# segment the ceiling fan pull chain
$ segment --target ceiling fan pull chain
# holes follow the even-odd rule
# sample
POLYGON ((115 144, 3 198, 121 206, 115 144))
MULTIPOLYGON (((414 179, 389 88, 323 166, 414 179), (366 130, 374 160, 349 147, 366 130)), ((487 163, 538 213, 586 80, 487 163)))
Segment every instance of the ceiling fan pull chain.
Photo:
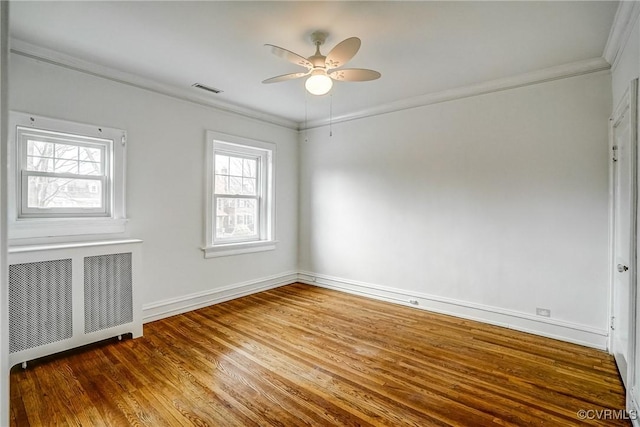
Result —
POLYGON ((308 95, 305 91, 305 120, 304 125, 305 139, 305 143, 309 142, 308 141, 308 127, 307 123, 308 117, 308 106, 307 108, 308 100, 308 95))
POLYGON ((332 137, 332 104, 333 96, 334 95, 330 94, 330 132, 329 136, 332 137))

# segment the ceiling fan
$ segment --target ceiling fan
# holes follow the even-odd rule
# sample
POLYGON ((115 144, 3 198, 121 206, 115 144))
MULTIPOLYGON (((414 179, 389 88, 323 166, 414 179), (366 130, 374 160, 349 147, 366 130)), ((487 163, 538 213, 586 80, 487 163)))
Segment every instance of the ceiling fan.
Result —
POLYGON ((368 81, 380 78, 381 74, 374 70, 355 68, 339 69, 355 56, 361 45, 361 40, 356 37, 347 38, 338 44, 325 56, 320 53, 320 46, 324 44, 328 34, 319 30, 311 34, 311 39, 316 47, 315 54, 307 58, 275 45, 266 44, 274 55, 300 66, 305 67, 308 71, 281 75, 267 79, 262 82, 266 84, 280 82, 309 76, 305 83, 305 88, 313 95, 324 95, 332 88, 333 80, 353 82, 368 81))

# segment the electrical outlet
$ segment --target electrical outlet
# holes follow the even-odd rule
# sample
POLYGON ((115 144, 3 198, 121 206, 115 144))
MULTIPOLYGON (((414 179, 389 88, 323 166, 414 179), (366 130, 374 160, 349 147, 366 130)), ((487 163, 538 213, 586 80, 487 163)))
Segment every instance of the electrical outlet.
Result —
POLYGON ((550 309, 542 308, 536 308, 536 315, 545 317, 549 317, 551 316, 551 312, 550 309))
POLYGON ((418 305, 419 304, 418 300, 414 299, 410 299, 408 302, 411 304, 416 305, 418 305))

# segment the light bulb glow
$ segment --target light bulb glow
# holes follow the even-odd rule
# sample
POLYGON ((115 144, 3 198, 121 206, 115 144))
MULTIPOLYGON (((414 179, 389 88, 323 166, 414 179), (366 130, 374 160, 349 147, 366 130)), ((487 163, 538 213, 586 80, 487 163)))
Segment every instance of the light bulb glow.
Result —
POLYGON ((324 95, 330 91, 333 84, 332 79, 325 74, 316 74, 311 76, 307 79, 305 83, 305 87, 310 94, 317 95, 324 95))

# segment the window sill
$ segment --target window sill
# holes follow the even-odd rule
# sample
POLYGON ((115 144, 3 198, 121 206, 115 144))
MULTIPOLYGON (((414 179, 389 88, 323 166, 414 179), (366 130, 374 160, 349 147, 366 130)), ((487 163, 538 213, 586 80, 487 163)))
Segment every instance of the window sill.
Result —
POLYGON ((69 236, 89 235, 114 234, 125 232, 128 219, 97 218, 84 218, 64 219, 53 218, 49 219, 25 219, 10 221, 8 228, 8 239, 15 239, 38 238, 69 236))
POLYGON ((260 241, 240 243, 224 244, 202 248, 205 258, 211 258, 236 255, 266 251, 275 250, 276 248, 277 241, 271 240, 267 241, 260 241))
POLYGON ((144 242, 139 239, 120 239, 118 240, 107 240, 97 241, 77 242, 69 243, 47 244, 34 245, 12 246, 8 246, 8 254, 16 254, 34 252, 44 251, 61 250, 93 247, 104 246, 138 244, 144 242))

